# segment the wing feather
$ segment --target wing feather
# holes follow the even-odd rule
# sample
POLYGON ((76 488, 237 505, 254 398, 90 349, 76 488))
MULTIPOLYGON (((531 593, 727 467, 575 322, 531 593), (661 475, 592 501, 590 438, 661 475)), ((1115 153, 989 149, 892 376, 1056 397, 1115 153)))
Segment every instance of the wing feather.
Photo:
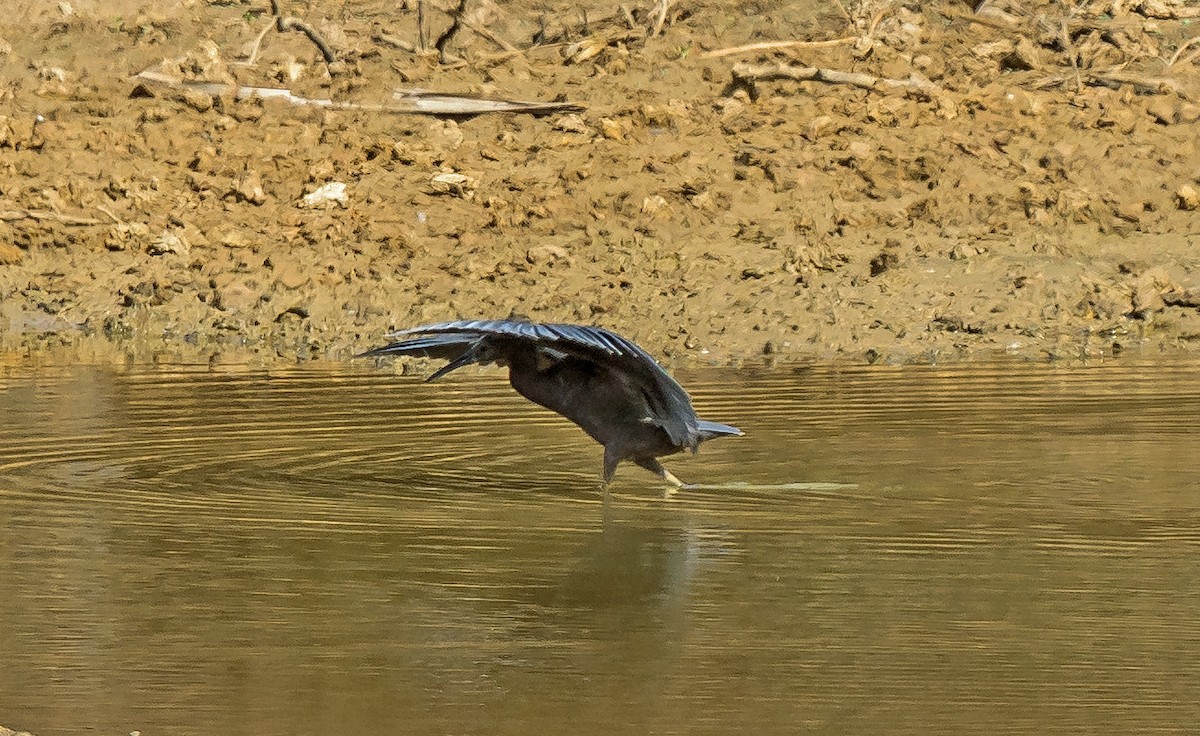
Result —
POLYGON ((484 336, 500 336, 511 339, 525 340, 624 370, 630 376, 635 377, 654 400, 650 402, 658 414, 655 419, 673 441, 680 446, 694 446, 698 441, 697 419, 687 392, 645 351, 627 338, 594 325, 542 324, 514 320, 459 320, 409 328, 392 333, 389 338, 409 338, 410 336, 427 336, 403 340, 395 344, 378 348, 364 355, 424 354, 431 357, 453 357, 461 352, 464 347, 484 336), (459 353, 438 353, 444 346, 456 345, 459 353))
POLYGON ((390 355, 410 355, 449 360, 457 358, 482 336, 478 333, 454 333, 432 334, 399 341, 363 352, 355 357, 372 357, 390 355))

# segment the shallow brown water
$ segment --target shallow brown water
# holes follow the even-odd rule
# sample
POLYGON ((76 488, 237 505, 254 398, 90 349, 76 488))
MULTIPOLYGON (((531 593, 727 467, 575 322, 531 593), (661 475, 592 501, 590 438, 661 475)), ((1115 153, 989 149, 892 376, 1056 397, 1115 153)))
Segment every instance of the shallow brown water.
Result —
POLYGON ((623 465, 609 505, 596 493, 600 450, 567 422, 520 401, 496 375, 433 384, 372 372, 15 371, 0 376, 0 723, 44 735, 87 732, 163 734, 434 733, 1186 733, 1200 723, 1200 440, 1200 368, 1148 366, 1078 368, 1010 365, 996 367, 824 370, 684 376, 704 417, 740 425, 748 434, 667 463, 678 476, 703 484, 664 503, 646 472, 623 465))

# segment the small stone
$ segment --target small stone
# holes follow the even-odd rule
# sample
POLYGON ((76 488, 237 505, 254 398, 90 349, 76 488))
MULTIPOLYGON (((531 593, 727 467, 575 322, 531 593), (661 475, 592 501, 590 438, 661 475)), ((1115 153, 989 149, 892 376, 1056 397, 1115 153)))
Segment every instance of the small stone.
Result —
POLYGON ((870 261, 870 274, 873 278, 898 265, 899 259, 894 250, 890 249, 884 249, 870 261))
POLYGON ((232 230, 218 235, 218 242, 226 248, 236 249, 247 248, 251 247, 252 243, 242 232, 236 230, 232 230))
POLYGON ((183 101, 190 107, 201 113, 209 111, 213 108, 213 99, 211 95, 194 89, 186 89, 182 94, 183 101))
POLYGON ((1147 113, 1151 115, 1158 124, 1166 126, 1174 125, 1179 122, 1179 105, 1165 98, 1159 98, 1151 102, 1147 108, 1147 113))
POLYGON ((570 113, 558 117, 552 124, 552 129, 564 132, 581 134, 590 133, 591 130, 583 119, 578 114, 570 113))
POLYGON ((431 184, 434 192, 441 194, 448 194, 465 199, 473 199, 478 182, 467 175, 452 171, 444 171, 434 175, 431 179, 431 184))
POLYGON ((243 175, 239 180, 237 186, 237 195, 243 200, 251 203, 255 205, 260 205, 265 202, 266 196, 262 186, 261 179, 257 172, 251 171, 243 175))
POLYGON ((1193 186, 1189 184, 1184 184, 1177 189, 1175 195, 1177 207, 1182 210, 1189 211, 1194 211, 1200 208, 1200 192, 1193 186))
POLYGON ((865 160, 871 157, 874 152, 874 147, 870 144, 864 141, 853 141, 848 145, 847 150, 852 157, 859 160, 865 160))
POLYGON ((247 283, 235 281, 217 289, 213 306, 222 311, 245 312, 254 307, 259 301, 259 293, 247 283))
POLYGON ((660 195, 651 195, 644 198, 642 202, 641 209, 642 213, 653 215, 661 211, 665 211, 668 206, 666 199, 660 195))
POLYGON ((834 120, 831 116, 825 115, 820 115, 810 120, 807 124, 803 135, 808 140, 813 141, 833 131, 834 127, 834 120))
POLYGON ((302 206, 313 207, 326 206, 330 204, 345 204, 347 200, 346 185, 341 182, 328 182, 303 197, 301 201, 302 206))
POLYGON ((23 251, 16 246, 9 243, 0 242, 0 265, 10 265, 18 263, 23 259, 23 251))
POLYGON ((563 54, 566 64, 579 64, 597 56, 608 46, 607 38, 600 36, 593 36, 568 45, 564 50, 563 54))
POLYGON ((565 260, 569 258, 568 251, 560 246, 549 244, 529 248, 526 253, 526 261, 533 265, 543 265, 552 264, 560 260, 565 260))
POLYGON ((603 136, 612 140, 623 140, 626 135, 622 126, 618 121, 606 117, 599 120, 600 130, 603 136))
POLYGON ((1001 60, 1001 69, 1015 71, 1028 71, 1037 69, 1041 66, 1039 49, 1029 38, 1022 36, 1016 43, 1012 50, 1005 54, 1001 60))
POLYGON ((280 285, 286 289, 291 290, 298 289, 305 285, 309 282, 309 277, 299 266, 293 263, 288 263, 279 267, 277 271, 277 280, 280 285))
POLYGON ((997 41, 982 43, 975 46, 971 49, 972 54, 980 58, 991 58, 1008 54, 1014 50, 1014 43, 1008 39, 997 40, 997 41))
POLYGON ((185 255, 190 251, 190 247, 186 239, 177 233, 165 229, 159 236, 151 241, 146 247, 146 251, 149 255, 156 256, 171 254, 176 254, 185 255))

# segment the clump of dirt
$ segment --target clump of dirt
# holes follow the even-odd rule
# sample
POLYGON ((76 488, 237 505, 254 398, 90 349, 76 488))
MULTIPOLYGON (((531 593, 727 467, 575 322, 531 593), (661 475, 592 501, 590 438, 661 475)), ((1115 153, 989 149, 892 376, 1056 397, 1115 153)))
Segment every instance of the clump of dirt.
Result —
POLYGON ((1186 35, 1196 9, 1181 2, 975 3, 660 2, 649 8, 585 2, 554 16, 541 3, 468 0, 462 13, 448 3, 284 2, 281 13, 235 0, 76 2, 20 0, 0 25, 0 350, 45 359, 287 360, 344 359, 399 327, 443 319, 509 316, 605 324, 670 359, 703 362, 820 359, 919 361, 995 356, 1090 357, 1120 352, 1193 353, 1200 344, 1200 135, 1200 45, 1186 35), (415 103, 395 90, 413 88, 486 97, 577 104, 548 114, 412 115, 379 108, 415 103), (249 96, 246 87, 283 89, 311 104, 249 96), (131 78, 150 68, 157 80, 131 78))

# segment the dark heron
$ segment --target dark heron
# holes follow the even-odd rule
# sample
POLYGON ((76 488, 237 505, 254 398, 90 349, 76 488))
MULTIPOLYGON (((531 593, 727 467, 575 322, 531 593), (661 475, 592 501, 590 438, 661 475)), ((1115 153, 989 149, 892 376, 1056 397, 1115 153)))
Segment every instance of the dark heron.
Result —
POLYGON ((688 449, 694 453, 702 442, 718 437, 743 435, 736 427, 698 419, 686 391, 648 354, 632 341, 602 328, 565 324, 542 324, 505 320, 446 322, 405 329, 388 336, 401 340, 366 352, 359 356, 414 355, 451 361, 427 378, 429 382, 461 367, 476 363, 508 366, 512 388, 527 399, 568 418, 604 447, 603 476, 606 486, 621 461, 630 460, 677 487, 684 485, 659 462, 658 458, 688 449))

